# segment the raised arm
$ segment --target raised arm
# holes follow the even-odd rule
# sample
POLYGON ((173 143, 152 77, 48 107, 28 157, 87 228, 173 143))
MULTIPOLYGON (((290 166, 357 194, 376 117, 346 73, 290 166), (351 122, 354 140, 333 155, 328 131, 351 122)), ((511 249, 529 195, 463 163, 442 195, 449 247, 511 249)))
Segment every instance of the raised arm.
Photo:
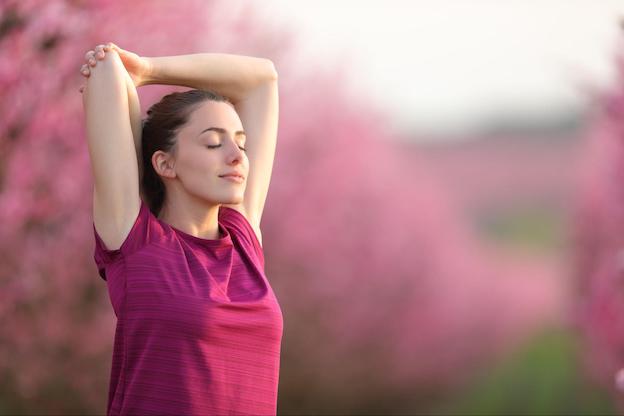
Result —
MULTIPOLYGON (((129 111, 129 115, 135 149, 137 159, 139 176, 139 184, 142 184, 143 180, 143 171, 141 139, 142 139, 142 130, 141 109, 138 94, 134 83, 126 71, 124 71, 127 91, 127 95, 129 111)), ((145 199, 142 192, 142 188, 140 188, 142 200, 145 199)))
POLYGON ((150 74, 145 77, 144 84, 165 84, 185 86, 197 89, 209 89, 227 97, 235 104, 248 97, 251 92, 263 83, 277 78, 277 74, 273 64, 269 59, 239 55, 218 53, 199 53, 197 54, 157 57, 146 57, 150 64, 151 68, 150 74))
MULTIPOLYGON (((126 79, 127 74, 117 52, 109 51, 103 59, 98 61, 97 66, 90 69, 90 74, 83 92, 83 100, 87 139, 94 181, 93 210, 94 226, 109 250, 118 249, 126 237, 138 214, 140 206, 139 191, 139 180, 137 155, 133 132, 137 126, 131 123, 131 110, 126 79)), ((138 99, 133 105, 135 112, 138 99)))
POLYGON ((169 84, 185 86, 197 89, 208 89, 228 97, 235 107, 246 132, 246 148, 250 166, 243 203, 225 205, 240 211, 251 222, 261 242, 260 222, 270 182, 277 138, 278 116, 278 76, 273 63, 268 59, 238 55, 215 53, 201 53, 197 54, 146 58, 150 65, 150 72, 145 78, 144 84, 169 84))
MULTIPOLYGON (((130 125, 132 129, 132 135, 134 142, 134 146, 136 150, 139 173, 139 184, 143 183, 143 161, 141 157, 141 137, 143 133, 143 125, 141 119, 141 105, 135 84, 142 85, 142 79, 141 74, 129 73, 126 68, 124 72, 124 78, 126 82, 126 89, 128 93, 128 107, 130 119, 130 125)), ((94 64, 97 64, 97 60, 103 59, 108 50, 115 49, 119 55, 119 51, 128 52, 118 48, 113 42, 103 45, 99 45, 95 48, 95 52, 90 50, 87 54, 87 58, 92 59, 94 64)), ((91 65, 84 64, 81 73, 88 78, 90 74, 91 65)), ((85 86, 81 86, 79 92, 83 92, 85 86)), ((123 63, 125 55, 120 55, 123 63)), ((83 105, 85 103, 83 95, 83 105)))

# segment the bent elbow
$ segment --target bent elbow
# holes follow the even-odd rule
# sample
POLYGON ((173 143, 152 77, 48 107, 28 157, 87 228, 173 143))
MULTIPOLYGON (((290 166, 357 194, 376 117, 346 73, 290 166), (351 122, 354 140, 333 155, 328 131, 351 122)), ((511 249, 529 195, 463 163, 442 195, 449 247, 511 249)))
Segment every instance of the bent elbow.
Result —
POLYGON ((272 61, 267 59, 266 61, 267 63, 267 72, 269 75, 269 79, 272 80, 277 80, 278 78, 278 74, 274 64, 272 61))

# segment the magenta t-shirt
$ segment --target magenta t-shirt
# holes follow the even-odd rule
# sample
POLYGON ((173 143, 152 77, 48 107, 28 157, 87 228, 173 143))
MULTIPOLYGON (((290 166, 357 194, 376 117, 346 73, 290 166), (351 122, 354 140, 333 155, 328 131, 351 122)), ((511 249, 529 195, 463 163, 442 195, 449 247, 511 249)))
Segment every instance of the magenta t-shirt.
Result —
POLYGON ((106 281, 111 302, 117 318, 107 410, 108 415, 136 414, 207 415, 241 414, 276 415, 283 318, 277 299, 264 273, 263 251, 251 226, 242 214, 228 207, 220 207, 218 222, 221 238, 210 240, 193 236, 173 227, 155 217, 142 200, 140 212, 128 236, 118 250, 108 250, 93 225, 96 240, 94 257, 100 276, 106 281))

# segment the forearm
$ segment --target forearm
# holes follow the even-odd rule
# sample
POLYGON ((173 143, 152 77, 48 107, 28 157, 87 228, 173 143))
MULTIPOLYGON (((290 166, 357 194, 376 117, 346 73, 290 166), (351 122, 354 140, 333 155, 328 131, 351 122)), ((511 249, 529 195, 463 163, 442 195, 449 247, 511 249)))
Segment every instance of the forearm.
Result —
POLYGON ((95 188, 102 192, 102 195, 111 195, 111 185, 114 181, 119 186, 120 170, 127 176, 133 169, 131 163, 135 163, 134 146, 130 121, 126 86, 124 80, 125 69, 118 55, 111 53, 98 63, 89 76, 83 92, 83 103, 85 115, 85 126, 94 179, 95 188), (119 170, 116 166, 118 162, 123 167, 119 170))
POLYGON ((143 166, 141 146, 142 132, 141 107, 137 91, 131 77, 126 72, 125 76, 128 102, 129 116, 137 158, 139 177, 139 184, 142 185, 143 173, 143 166))
POLYGON ((141 144, 142 130, 141 109, 138 94, 136 88, 132 79, 120 61, 114 66, 118 82, 118 89, 121 93, 120 100, 128 102, 121 107, 128 111, 128 118, 133 139, 133 145, 136 155, 138 167, 140 193, 142 197, 141 185, 143 178, 143 168, 141 144))
POLYGON ((267 59, 240 55, 216 53, 200 53, 196 54, 146 58, 151 62, 152 71, 144 84, 164 84, 185 86, 196 89, 211 90, 226 97, 231 100, 233 104, 245 98, 248 93, 267 80, 275 79, 277 75, 273 63, 267 59))

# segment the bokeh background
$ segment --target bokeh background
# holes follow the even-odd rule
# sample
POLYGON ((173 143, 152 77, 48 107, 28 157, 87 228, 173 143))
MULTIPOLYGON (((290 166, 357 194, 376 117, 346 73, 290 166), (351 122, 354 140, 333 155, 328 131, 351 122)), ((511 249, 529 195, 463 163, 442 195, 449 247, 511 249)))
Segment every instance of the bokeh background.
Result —
MULTIPOLYGON (((272 59, 280 76, 280 122, 274 171, 262 223, 267 273, 285 317, 277 414, 618 414, 624 412, 623 392, 617 388, 616 376, 624 364, 624 84, 623 5, 618 1, 346 1, 221 1, 3 0, 0 7, 0 414, 104 414, 106 406, 115 324, 105 282, 99 278, 93 259, 92 182, 79 89, 85 52, 108 40, 146 57, 218 51, 272 59)), ((152 85, 138 88, 143 112, 165 94, 184 87, 152 85)))

